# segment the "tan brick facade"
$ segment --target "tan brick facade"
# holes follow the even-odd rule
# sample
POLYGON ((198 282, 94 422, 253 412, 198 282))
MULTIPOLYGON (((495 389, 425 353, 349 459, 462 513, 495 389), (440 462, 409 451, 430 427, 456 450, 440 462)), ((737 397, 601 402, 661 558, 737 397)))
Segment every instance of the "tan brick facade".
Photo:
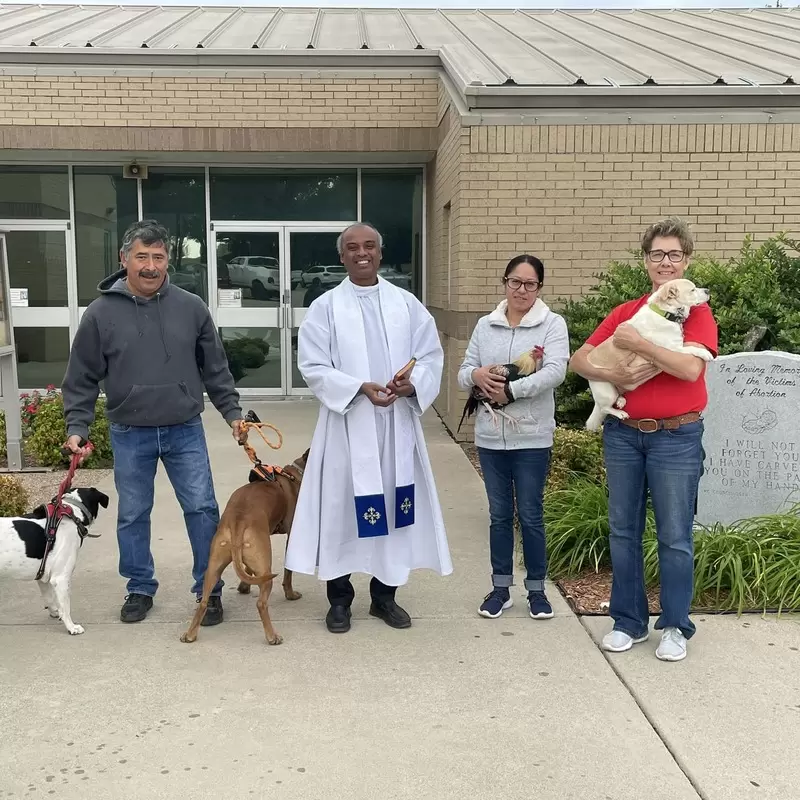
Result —
POLYGON ((451 217, 451 247, 449 263, 436 245, 444 235, 441 208, 430 207, 429 303, 442 331, 451 391, 442 393, 437 408, 451 426, 457 424, 464 396, 452 391, 452 382, 476 318, 491 309, 500 297, 499 281, 504 264, 515 254, 529 251, 543 258, 547 271, 545 299, 582 296, 594 283, 593 277, 610 259, 626 259, 648 223, 665 215, 678 214, 692 223, 698 251, 725 258, 736 254, 746 233, 762 239, 781 230, 800 230, 800 125, 779 124, 725 125, 586 125, 570 126, 477 126, 469 128, 469 142, 463 140, 456 154, 446 139, 437 157, 458 177, 434 183, 434 197, 446 185, 451 209, 457 209, 457 225, 451 217))
POLYGON ((66 125, 128 127, 248 128, 327 127, 435 127, 437 123, 438 81, 434 78, 285 78, 179 77, 19 76, 0 77, 0 125, 66 125))

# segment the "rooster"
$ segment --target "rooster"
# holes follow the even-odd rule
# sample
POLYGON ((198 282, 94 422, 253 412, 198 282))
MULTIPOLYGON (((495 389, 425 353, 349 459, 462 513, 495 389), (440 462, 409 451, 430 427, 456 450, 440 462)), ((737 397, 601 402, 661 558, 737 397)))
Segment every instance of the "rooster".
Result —
MULTIPOLYGON (((512 363, 490 366, 489 373, 504 379, 506 384, 530 375, 541 369, 544 356, 544 347, 537 345, 531 350, 525 352, 512 363)), ((488 398, 476 384, 472 389, 464 407, 461 420, 458 427, 458 432, 465 419, 470 417, 482 404, 488 411, 496 428, 499 427, 498 417, 502 417, 507 420, 514 429, 519 424, 517 419, 503 411, 503 406, 488 398)))

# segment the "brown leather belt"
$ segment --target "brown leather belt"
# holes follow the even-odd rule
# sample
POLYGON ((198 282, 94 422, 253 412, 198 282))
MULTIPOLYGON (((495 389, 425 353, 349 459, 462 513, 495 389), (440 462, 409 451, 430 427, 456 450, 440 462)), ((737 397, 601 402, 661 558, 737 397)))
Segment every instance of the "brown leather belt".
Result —
POLYGON ((646 419, 627 419, 621 420, 622 424, 634 428, 645 433, 652 433, 661 430, 675 430, 685 424, 696 422, 702 419, 701 412, 690 412, 685 414, 673 417, 658 420, 650 418, 646 419))

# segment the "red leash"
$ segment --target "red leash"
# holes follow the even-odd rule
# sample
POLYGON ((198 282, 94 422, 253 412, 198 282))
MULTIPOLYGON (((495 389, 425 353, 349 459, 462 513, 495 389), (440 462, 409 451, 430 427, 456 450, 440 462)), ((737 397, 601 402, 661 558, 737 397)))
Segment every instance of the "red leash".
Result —
POLYGON ((67 473, 61 482, 56 497, 46 507, 46 517, 45 534, 46 538, 45 551, 35 580, 40 580, 44 574, 47 558, 55 543, 56 533, 61 520, 65 516, 71 516, 73 511, 62 503, 64 494, 70 491, 75 474, 82 458, 89 456, 94 448, 90 441, 81 444, 82 448, 87 451, 85 456, 73 453, 66 447, 62 448, 62 453, 71 455, 71 460, 67 473))

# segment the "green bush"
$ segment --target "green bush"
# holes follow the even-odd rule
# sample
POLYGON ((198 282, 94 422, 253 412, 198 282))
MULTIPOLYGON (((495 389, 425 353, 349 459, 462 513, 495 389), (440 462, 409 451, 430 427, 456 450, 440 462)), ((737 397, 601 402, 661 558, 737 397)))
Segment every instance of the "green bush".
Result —
MULTIPOLYGON (((711 291, 710 303, 719 327, 719 350, 721 355, 747 350, 781 350, 800 353, 800 244, 781 234, 756 247, 748 236, 738 255, 724 263, 707 256, 696 256, 685 276, 711 291)), ((596 276, 598 282, 592 294, 579 300, 560 301, 569 330, 571 353, 579 348, 607 314, 618 305, 646 294, 651 289, 640 254, 633 253, 634 263, 612 262, 604 274, 596 276)), ((556 415, 559 424, 582 428, 591 411, 593 405, 587 382, 570 371, 556 394, 556 415)))
POLYGON ((5 474, 0 474, 0 516, 17 516, 26 513, 28 509, 29 499, 28 494, 25 488, 19 480, 11 475, 5 474))
MULTIPOLYGON (((62 395, 57 393, 52 397, 41 402, 32 420, 30 436, 25 440, 25 450, 42 466, 62 466, 69 463, 69 459, 60 452, 66 438, 66 428, 62 395)), ((108 466, 113 462, 108 422, 105 416, 105 400, 101 398, 97 402, 95 408, 95 423, 90 427, 89 438, 95 448, 91 456, 83 463, 83 467, 94 468, 108 466)))
POLYGON ((576 476, 581 476, 597 482, 605 482, 602 436, 598 433, 562 427, 557 427, 555 431, 550 471, 547 486, 547 492, 565 487, 570 479, 576 476))
MULTIPOLYGON (((727 526, 719 524, 699 530, 695 535, 694 602, 713 602, 717 609, 741 612, 746 609, 800 610, 800 503, 785 513, 743 520, 727 526)), ((546 493, 544 509, 550 575, 555 579, 573 577, 589 570, 596 572, 610 567, 609 534, 607 489, 602 483, 584 478, 572 478, 564 488, 546 493)), ((643 543, 645 583, 649 587, 659 584, 658 549, 653 510, 648 505, 643 543)))

